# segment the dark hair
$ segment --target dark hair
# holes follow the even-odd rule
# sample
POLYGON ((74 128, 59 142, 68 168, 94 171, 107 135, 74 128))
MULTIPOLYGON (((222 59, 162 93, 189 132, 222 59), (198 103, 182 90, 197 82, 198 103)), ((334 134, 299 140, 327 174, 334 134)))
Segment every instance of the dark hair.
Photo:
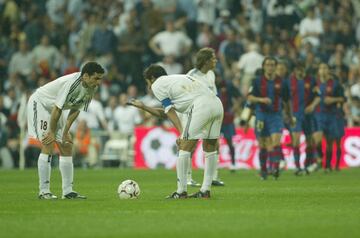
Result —
POLYGON ((205 64, 207 61, 211 59, 214 53, 214 50, 211 48, 206 47, 199 50, 196 54, 195 66, 197 69, 201 69, 205 64))
POLYGON ((91 76, 95 73, 104 74, 105 72, 104 68, 99 64, 97 62, 91 61, 86 63, 85 64, 81 70, 81 76, 85 74, 86 73, 90 76, 91 76))
POLYGON ((301 68, 305 69, 306 65, 305 67, 305 62, 300 60, 296 60, 298 61, 295 61, 295 67, 293 68, 301 68))
POLYGON ((266 61, 270 60, 275 61, 275 65, 277 65, 277 59, 275 57, 271 56, 266 56, 263 61, 262 63, 262 67, 264 67, 265 63, 266 63, 266 61))
POLYGON ((153 76, 156 79, 161 76, 167 75, 167 73, 164 68, 159 65, 153 64, 152 64, 147 68, 145 69, 143 75, 145 79, 151 79, 153 76))

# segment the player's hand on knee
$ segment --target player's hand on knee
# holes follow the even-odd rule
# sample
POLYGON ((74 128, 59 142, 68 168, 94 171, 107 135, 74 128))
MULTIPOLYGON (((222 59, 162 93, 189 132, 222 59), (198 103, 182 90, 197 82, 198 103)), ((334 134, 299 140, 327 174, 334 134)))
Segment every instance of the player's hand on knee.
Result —
POLYGON ((42 140, 42 142, 44 145, 48 145, 55 141, 55 134, 51 132, 48 132, 42 140))
POLYGON ((71 135, 70 133, 66 133, 65 136, 64 134, 62 140, 63 144, 73 144, 73 140, 71 135))
POLYGON ((178 148, 180 147, 182 139, 181 141, 181 138, 177 138, 176 140, 176 144, 178 148))

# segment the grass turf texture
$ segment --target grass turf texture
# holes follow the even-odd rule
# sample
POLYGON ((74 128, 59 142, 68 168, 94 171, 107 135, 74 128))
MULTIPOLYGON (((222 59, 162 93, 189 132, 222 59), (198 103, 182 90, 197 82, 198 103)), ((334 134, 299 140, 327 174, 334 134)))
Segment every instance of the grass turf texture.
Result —
MULTIPOLYGON (((360 237, 360 169, 353 169, 327 174, 320 172, 307 176, 295 177, 291 171, 284 172, 279 180, 260 181, 255 171, 239 171, 233 175, 226 171, 220 171, 221 178, 226 182, 226 187, 213 187, 211 199, 164 200, 164 197, 175 190, 175 172, 163 170, 148 171, 138 170, 106 169, 102 170, 75 170, 76 191, 88 196, 88 200, 63 200, 49 201, 37 199, 37 170, 15 171, 0 171, 0 237, 153 237, 299 237, 360 237), (141 190, 140 198, 136 200, 119 200, 116 193, 118 184, 125 179, 133 179, 139 183, 141 190)), ((52 192, 60 196, 61 180, 57 169, 52 170, 52 192)), ((202 180, 202 171, 194 171, 194 178, 198 181, 202 180)), ((197 188, 189 188, 190 192, 195 192, 197 188)))

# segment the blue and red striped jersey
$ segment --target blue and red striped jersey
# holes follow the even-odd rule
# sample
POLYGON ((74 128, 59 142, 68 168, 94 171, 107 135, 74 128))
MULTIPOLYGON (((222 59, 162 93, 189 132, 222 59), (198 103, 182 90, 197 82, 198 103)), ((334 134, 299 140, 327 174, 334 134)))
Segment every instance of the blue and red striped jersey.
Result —
POLYGON ((288 80, 288 84, 291 97, 291 103, 293 112, 299 112, 303 113, 306 107, 311 104, 311 103, 317 95, 316 88, 316 83, 315 79, 310 76, 307 76, 303 79, 297 79, 295 75, 296 74, 292 74, 288 80))
POLYGON ((321 100, 320 103, 316 109, 316 113, 317 112, 336 113, 337 109, 337 107, 336 103, 331 104, 327 106, 324 102, 325 97, 329 96, 332 97, 344 97, 344 94, 340 84, 337 80, 331 79, 325 82, 321 82, 318 78, 317 83, 317 85, 320 91, 321 96, 321 100))
POLYGON ((253 81, 251 90, 250 94, 256 97, 266 97, 270 98, 272 102, 270 105, 260 104, 256 104, 256 111, 267 112, 280 112, 282 109, 282 101, 288 101, 290 96, 289 93, 289 89, 287 85, 287 81, 283 80, 279 77, 277 77, 273 80, 269 80, 263 75, 258 77, 253 81))

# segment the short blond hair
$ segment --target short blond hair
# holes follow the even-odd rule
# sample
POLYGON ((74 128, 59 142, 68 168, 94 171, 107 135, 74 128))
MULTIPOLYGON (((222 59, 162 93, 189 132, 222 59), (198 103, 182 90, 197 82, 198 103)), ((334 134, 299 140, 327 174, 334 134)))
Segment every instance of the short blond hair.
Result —
POLYGON ((195 66, 197 69, 201 69, 206 63, 206 62, 212 58, 214 53, 215 53, 214 49, 207 47, 200 49, 196 54, 195 66))

